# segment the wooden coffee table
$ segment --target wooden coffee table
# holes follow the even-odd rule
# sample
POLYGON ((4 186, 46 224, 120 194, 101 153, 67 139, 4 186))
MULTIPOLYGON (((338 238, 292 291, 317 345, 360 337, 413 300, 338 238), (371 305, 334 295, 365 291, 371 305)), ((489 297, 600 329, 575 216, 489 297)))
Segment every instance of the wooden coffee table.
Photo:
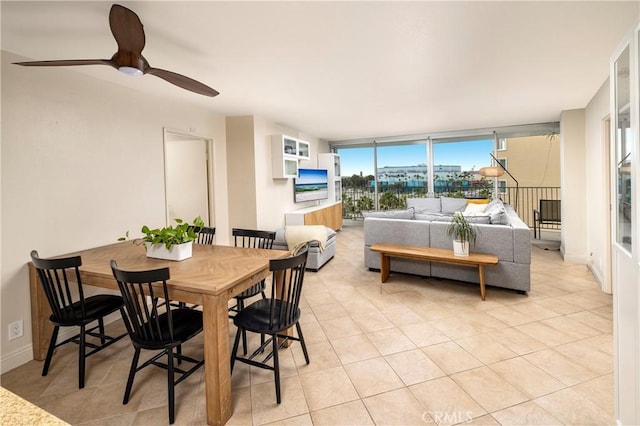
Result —
POLYGON ((496 265, 498 262, 498 257, 492 254, 482 253, 471 253, 467 256, 463 257, 454 255, 452 250, 425 247, 409 246, 386 243, 377 243, 370 247, 370 251, 380 252, 381 256, 381 283, 387 282, 390 272, 390 258, 394 257, 443 263, 456 265, 477 267, 479 275, 481 297, 483 301, 486 299, 486 292, 484 278, 484 266, 489 265, 496 265))

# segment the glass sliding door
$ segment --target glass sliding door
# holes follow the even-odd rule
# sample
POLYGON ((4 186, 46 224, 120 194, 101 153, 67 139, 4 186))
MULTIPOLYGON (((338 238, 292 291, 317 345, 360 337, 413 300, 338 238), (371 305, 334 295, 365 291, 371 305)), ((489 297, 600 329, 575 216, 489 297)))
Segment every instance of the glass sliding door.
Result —
POLYGON ((343 217, 349 219, 361 218, 361 211, 373 210, 375 205, 375 176, 374 171, 375 163, 373 146, 357 146, 353 147, 342 147, 335 150, 340 156, 342 179, 342 187, 343 217))
POLYGON ((631 166, 633 137, 631 125, 630 104, 630 59, 628 46, 615 62, 614 66, 616 75, 615 88, 615 104, 616 126, 615 140, 616 176, 616 198, 617 202, 616 223, 616 242, 631 254, 632 248, 632 217, 631 213, 632 193, 631 166))
POLYGON ((428 173, 427 146, 423 141, 418 143, 404 144, 400 143, 376 145, 377 168, 376 173, 379 197, 379 207, 384 210, 405 207, 407 197, 425 197, 428 191, 428 173))
POLYGON ((436 196, 451 196, 473 198, 487 198, 491 196, 493 182, 486 179, 477 172, 483 167, 490 166, 491 158, 489 154, 494 151, 494 143, 493 139, 473 140, 433 141, 433 169, 434 191, 436 196))

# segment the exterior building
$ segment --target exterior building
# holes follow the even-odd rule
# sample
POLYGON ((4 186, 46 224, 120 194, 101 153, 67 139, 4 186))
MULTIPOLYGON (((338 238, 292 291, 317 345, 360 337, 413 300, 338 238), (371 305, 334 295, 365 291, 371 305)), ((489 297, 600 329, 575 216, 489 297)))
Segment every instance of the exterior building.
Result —
MULTIPOLYGON (((540 135, 538 136, 522 137, 499 139, 496 156, 503 165, 517 180, 520 187, 560 187, 560 135, 540 135)), ((498 179, 500 187, 514 187, 516 183, 507 173, 498 179)))

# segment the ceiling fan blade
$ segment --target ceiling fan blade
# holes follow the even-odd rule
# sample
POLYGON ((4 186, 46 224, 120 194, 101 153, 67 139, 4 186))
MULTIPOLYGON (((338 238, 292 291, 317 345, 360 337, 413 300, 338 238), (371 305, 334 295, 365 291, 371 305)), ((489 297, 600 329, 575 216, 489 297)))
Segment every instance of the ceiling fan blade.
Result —
POLYGON ((102 59, 90 59, 86 60, 55 60, 37 61, 17 62, 13 64, 25 66, 68 66, 91 65, 105 65, 114 66, 112 60, 102 59))
POLYGON ((169 71, 161 69, 149 67, 145 72, 145 74, 151 74, 167 81, 175 85, 190 91, 207 96, 212 97, 217 96, 219 92, 197 81, 185 76, 169 71))
POLYGON ((118 45, 119 50, 130 52, 140 55, 145 45, 145 36, 142 23, 137 15, 133 11, 115 3, 110 9, 109 22, 112 33, 118 45))

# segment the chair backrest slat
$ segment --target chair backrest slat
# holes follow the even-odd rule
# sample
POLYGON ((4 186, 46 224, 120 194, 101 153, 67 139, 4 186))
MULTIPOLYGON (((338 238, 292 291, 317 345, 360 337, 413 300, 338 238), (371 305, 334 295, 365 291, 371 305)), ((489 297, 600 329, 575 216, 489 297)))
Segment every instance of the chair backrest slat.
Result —
POLYGON ((31 253, 32 262, 36 269, 44 292, 52 312, 53 319, 58 322, 78 322, 87 317, 84 307, 84 297, 79 269, 82 263, 80 256, 54 259, 41 259, 37 251, 33 250, 31 253), (66 270, 70 271, 69 275, 66 270), (73 307, 75 303, 75 310, 73 307))
POLYGON ((308 252, 308 246, 303 250, 299 251, 297 254, 285 259, 275 259, 270 261, 270 269, 272 272, 271 289, 270 312, 270 328, 275 329, 287 328, 295 323, 298 318, 299 306, 304 280, 304 276, 308 252))
POLYGON ((276 236, 276 232, 272 231, 252 230, 248 229, 232 228, 232 235, 234 238, 234 245, 237 247, 252 248, 271 249, 276 236))
POLYGON ((162 342, 162 329, 168 326, 169 338, 173 339, 173 325, 171 308, 167 285, 167 281, 170 277, 169 267, 147 271, 125 271, 118 268, 116 262, 112 259, 111 264, 113 274, 116 279, 123 298, 126 314, 125 325, 133 342, 162 342), (161 319, 162 315, 166 313, 166 324, 161 319))
POLYGON ((193 225, 189 227, 194 230, 197 234, 197 238, 195 242, 197 244, 211 245, 215 242, 215 237, 216 227, 198 227, 193 225))

